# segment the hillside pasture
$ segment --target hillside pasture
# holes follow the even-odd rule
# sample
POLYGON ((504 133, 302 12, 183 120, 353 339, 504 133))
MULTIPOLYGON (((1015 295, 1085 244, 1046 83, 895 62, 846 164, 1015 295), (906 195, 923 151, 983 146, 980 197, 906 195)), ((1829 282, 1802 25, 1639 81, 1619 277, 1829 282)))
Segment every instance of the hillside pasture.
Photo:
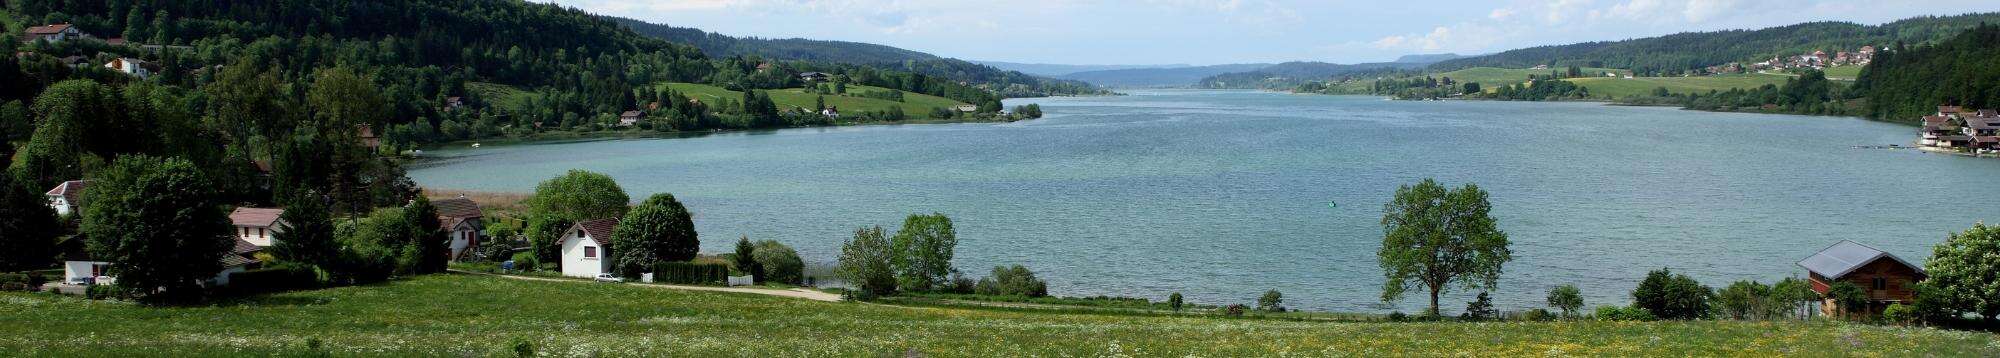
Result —
POLYGON ((1593 97, 1602 97, 1609 94, 1612 98, 1621 98, 1633 95, 1651 95, 1655 89, 1665 87, 1669 92, 1678 94, 1695 93, 1705 93, 1709 91, 1726 91, 1733 88, 1752 89, 1765 85, 1781 85, 1792 76, 1772 74, 1733 74, 1727 75, 1679 77, 1660 77, 1612 78, 1608 77, 1574 78, 1565 80, 1588 89, 1593 97))

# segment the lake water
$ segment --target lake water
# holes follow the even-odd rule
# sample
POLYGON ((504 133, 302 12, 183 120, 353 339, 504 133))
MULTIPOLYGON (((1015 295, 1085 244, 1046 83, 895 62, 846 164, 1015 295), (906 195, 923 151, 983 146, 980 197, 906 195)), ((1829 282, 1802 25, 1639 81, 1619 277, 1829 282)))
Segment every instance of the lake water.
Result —
MULTIPOLYGON (((1128 96, 1010 100, 1007 104, 1040 103, 1049 117, 1008 124, 953 124, 794 129, 671 139, 613 140, 432 151, 443 159, 414 168, 409 175, 426 187, 522 192, 573 167, 610 174, 636 199, 671 191, 691 208, 706 253, 729 252, 738 236, 779 240, 795 247, 810 262, 831 262, 856 227, 880 225, 893 232, 907 214, 938 212, 952 217, 960 239, 955 265, 981 277, 994 265, 1023 263, 1046 279, 1055 295, 1120 295, 1161 299, 1174 290, 1201 304, 1250 303, 1265 290, 1278 289, 1294 309, 1380 312, 1381 271, 1376 264, 1382 206, 1398 187, 1430 176, 1452 186, 1472 181, 1490 192, 1499 226, 1510 235, 1515 255, 1493 297, 1503 310, 1539 307, 1547 289, 1566 282, 1580 286, 1590 305, 1628 303, 1630 290, 1648 270, 1671 266, 1717 288, 1739 279, 1773 280, 1803 273, 1794 262, 1841 239, 1860 241, 1920 262, 1949 233, 2000 215, 2000 206, 1984 202, 2000 174, 2000 161, 1853 146, 1910 143, 1916 128, 1850 118, 1718 113, 1574 103, 1385 101, 1379 98, 1188 90, 1135 92, 1128 96)), ((1416 312, 1422 305, 1415 294, 1392 309, 1416 312)), ((1466 294, 1446 300, 1447 313, 1462 309, 1466 294)))

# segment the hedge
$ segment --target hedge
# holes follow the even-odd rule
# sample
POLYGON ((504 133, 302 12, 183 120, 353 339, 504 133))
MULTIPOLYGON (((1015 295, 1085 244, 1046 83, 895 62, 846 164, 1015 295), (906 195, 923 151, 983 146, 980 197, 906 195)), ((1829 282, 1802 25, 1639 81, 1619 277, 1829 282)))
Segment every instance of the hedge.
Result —
POLYGON ((236 272, 229 275, 229 288, 234 291, 247 293, 258 292, 271 292, 300 289, 316 288, 319 284, 317 272, 308 267, 273 267, 236 272))
POLYGON ((0 273, 0 291, 33 291, 38 290, 44 281, 42 276, 38 274, 24 273, 0 273))
POLYGON ((729 273, 729 265, 720 263, 663 262, 654 265, 654 282, 659 283, 686 284, 726 284, 729 273))

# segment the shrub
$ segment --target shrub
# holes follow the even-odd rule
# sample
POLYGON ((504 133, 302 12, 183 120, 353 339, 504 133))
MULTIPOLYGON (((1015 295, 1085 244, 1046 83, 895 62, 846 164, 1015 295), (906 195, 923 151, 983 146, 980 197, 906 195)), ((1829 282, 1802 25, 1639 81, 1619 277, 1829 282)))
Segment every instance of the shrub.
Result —
POLYGON ((1244 314, 1247 309, 1247 306, 1240 304, 1233 304, 1226 307, 1223 312, 1226 316, 1233 317, 1240 317, 1244 314))
POLYGON ((1549 321, 1558 318, 1555 314, 1545 309, 1539 308, 1535 308, 1524 312, 1520 315, 1520 319, 1530 321, 1549 321))
POLYGON ((654 265, 655 282, 661 283, 684 284, 715 284, 726 283, 730 268, 728 264, 716 263, 666 262, 662 262, 654 265))
POLYGON ((1463 314, 1461 315, 1461 319, 1468 321, 1482 321, 1495 316, 1496 311, 1493 307, 1490 296, 1487 292, 1480 292, 1474 301, 1468 302, 1467 306, 1463 314))
POLYGON ((535 270, 537 263, 536 253, 530 251, 522 251, 514 254, 511 259, 514 263, 514 269, 521 271, 531 271, 535 270))
POLYGON ((1396 311, 1387 315, 1387 320, 1394 322, 1402 322, 1409 321, 1410 317, 1406 314, 1400 311, 1396 311))
POLYGON ((1182 294, 1178 292, 1172 292, 1168 298, 1168 303, 1170 307, 1173 311, 1180 311, 1182 308, 1184 302, 1182 294))
POLYGON ((533 357, 536 353, 536 349, 532 341, 521 338, 515 338, 512 344, 511 348, 516 357, 533 357))
POLYGON ((1733 283, 1720 291, 1716 298, 1716 306, 1724 314, 1733 319, 1754 319, 1763 318, 1770 310, 1769 303, 1772 292, 1770 287, 1757 282, 1745 280, 1733 283))
POLYGON ((1650 321, 1658 318, 1648 310, 1641 307, 1601 306, 1595 310, 1594 316, 1596 320, 1605 321, 1650 321))
POLYGON ((1883 310, 1882 317, 1885 321, 1891 324, 1907 326, 1915 323, 1919 321, 1919 315, 1915 307, 1898 303, 1890 305, 1883 310))
POLYGON ((977 292, 977 281, 963 275, 963 273, 954 270, 945 291, 949 293, 958 294, 972 294, 977 292))
POLYGON ((1647 276, 1632 293, 1635 306, 1645 309, 1657 317, 1664 319, 1697 319, 1707 317, 1710 309, 1708 301, 1713 295, 1712 290, 1690 277, 1680 274, 1674 274, 1668 269, 1663 269, 1649 272, 1647 276))
POLYGON ((1047 295, 1047 284, 1035 276, 1033 272, 1020 265, 1015 265, 1010 267, 995 266, 990 277, 981 279, 975 286, 975 292, 988 295, 1007 295, 1031 297, 1043 297, 1047 295))
MULTIPOLYGON (((763 270, 760 279, 794 285, 803 284, 804 266, 802 258, 792 248, 773 240, 762 240, 756 242, 753 254, 755 261, 763 270)), ((967 289, 969 292, 970 284, 968 279, 967 289)))
POLYGON ((1547 303, 1550 307, 1560 309, 1564 317, 1573 317, 1577 310, 1581 308, 1585 303, 1580 294, 1580 290, 1575 285, 1562 285, 1550 290, 1546 299, 1547 303))
POLYGON ((40 285, 32 282, 30 275, 22 273, 0 273, 0 291, 31 291, 40 285))
POLYGON ((1845 316, 1850 316, 1860 308, 1864 307, 1868 302, 1867 296, 1864 290, 1854 283, 1845 281, 1841 281, 1832 285, 1828 290, 1826 296, 1834 301, 1837 309, 1845 316))
POLYGON ((1272 312, 1282 312, 1286 310, 1282 305, 1282 295, 1279 291, 1273 290, 1269 290, 1262 295, 1257 301, 1257 309, 1272 312))
POLYGON ((86 299, 96 300, 115 299, 121 297, 119 288, 114 285, 92 285, 86 287, 85 294, 86 299))

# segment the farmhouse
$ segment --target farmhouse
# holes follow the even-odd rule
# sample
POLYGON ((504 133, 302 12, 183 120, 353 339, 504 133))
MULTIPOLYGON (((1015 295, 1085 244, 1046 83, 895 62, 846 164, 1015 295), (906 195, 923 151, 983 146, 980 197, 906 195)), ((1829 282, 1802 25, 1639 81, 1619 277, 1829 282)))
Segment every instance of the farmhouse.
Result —
POLYGON ((143 60, 121 57, 107 62, 104 67, 129 75, 141 78, 148 78, 153 72, 147 68, 148 64, 143 60))
POLYGON ((642 118, 645 112, 633 110, 634 111, 624 111, 620 116, 618 126, 631 126, 637 124, 642 118))
POLYGON ((21 40, 24 42, 32 42, 38 40, 44 40, 50 42, 59 42, 64 40, 80 38, 86 36, 80 30, 67 23, 57 24, 31 27, 25 30, 21 40))
POLYGON ((229 216, 237 232, 236 238, 260 247, 268 247, 273 244, 272 237, 280 229, 282 209, 264 208, 244 208, 238 207, 229 216))
POLYGON ((64 182, 45 193, 50 207, 55 210, 58 215, 80 214, 82 192, 90 181, 84 180, 73 180, 64 182))
POLYGON ((619 222, 617 218, 584 221, 576 224, 564 234, 560 246, 560 265, 564 276, 591 278, 611 271, 609 256, 609 252, 612 234, 619 222))
MULTIPOLYGON (((1832 286, 1840 282, 1852 283, 1862 288, 1867 295, 1870 304, 1853 311, 1871 314, 1879 313, 1891 303, 1909 303, 1915 299, 1915 284, 1927 277, 1922 268, 1895 255, 1855 242, 1843 240, 1799 262, 1798 265, 1808 270, 1811 289, 1824 295, 1829 292, 1832 286)), ((1822 303, 1822 312, 1829 315, 1842 311, 1830 297, 1822 303)))
POLYGON ((483 218, 483 213, 479 205, 471 200, 462 196, 458 198, 439 200, 432 203, 436 209, 441 227, 448 233, 449 241, 449 254, 453 261, 465 257, 476 250, 480 241, 480 231, 484 229, 483 218))

